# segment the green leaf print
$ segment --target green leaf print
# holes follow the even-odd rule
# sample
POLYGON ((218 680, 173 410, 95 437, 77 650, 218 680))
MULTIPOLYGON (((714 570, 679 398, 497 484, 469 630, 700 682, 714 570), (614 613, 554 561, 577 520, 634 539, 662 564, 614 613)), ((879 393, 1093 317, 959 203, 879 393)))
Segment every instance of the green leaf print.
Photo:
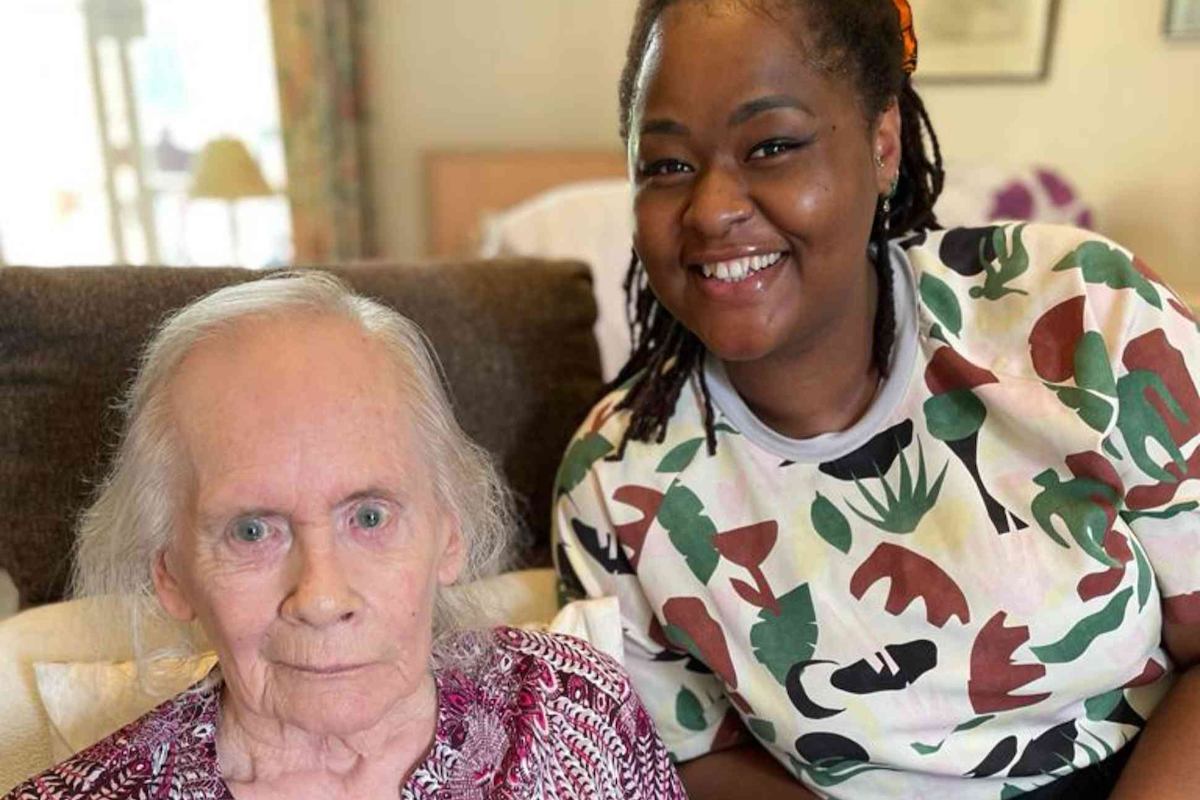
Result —
POLYGON ((1108 513, 1093 498, 1103 498, 1115 506, 1119 499, 1114 489, 1107 484, 1086 477, 1076 477, 1063 482, 1053 469, 1047 469, 1034 478, 1035 483, 1044 488, 1032 501, 1031 510, 1037 523, 1054 542, 1065 548, 1070 546, 1054 529, 1054 518, 1059 518, 1067 528, 1072 538, 1087 554, 1108 567, 1117 567, 1120 563, 1103 550, 1102 544, 1109 525, 1108 513))
POLYGON ((986 416, 986 408, 970 389, 963 388, 930 397, 924 404, 923 408, 929 432, 937 439, 947 442, 959 441, 977 432, 981 427, 986 416))
POLYGON ((1094 721, 1104 721, 1117 706, 1123 698, 1123 690, 1119 688, 1085 700, 1085 708, 1087 719, 1094 721))
POLYGON ((847 519, 832 502, 818 492, 811 506, 810 512, 813 525, 818 534, 828 543, 843 553, 848 553, 851 546, 851 530, 847 519))
POLYGON ((1136 537, 1130 536, 1130 543, 1135 555, 1135 562, 1138 573, 1137 582, 1137 594, 1139 611, 1144 610, 1150 593, 1153 577, 1153 573, 1143 550, 1136 537))
POLYGON ((962 311, 956 296, 946 283, 926 272, 921 278, 919 288, 921 299, 945 329, 958 336, 962 327, 962 311))
POLYGON ((1106 345, 1101 334, 1095 331, 1089 331, 1080 338, 1074 354, 1075 383, 1081 388, 1090 390, 1112 398, 1117 396, 1116 386, 1106 345))
POLYGON ((818 631, 809 587, 806 582, 779 598, 780 612, 778 617, 766 609, 759 612, 759 622, 753 625, 750 631, 750 639, 756 660, 765 666, 780 685, 786 685, 786 676, 793 665, 811 658, 817 641, 818 631))
POLYGON ((864 772, 887 769, 887 767, 879 766, 852 759, 826 759, 810 764, 806 764, 789 755, 793 768, 797 773, 802 772, 806 774, 812 782, 823 788, 837 785, 864 772))
POLYGON ((592 465, 613 450, 613 444, 598 433, 592 432, 572 443, 564 457, 555 478, 556 496, 569 493, 583 481, 592 465))
POLYGON ((983 286, 970 287, 969 296, 977 299, 998 300, 1009 294, 1029 294, 1025 291, 1008 287, 1008 284, 1026 272, 1029 264, 1028 253, 1023 244, 1023 231, 1026 226, 1022 224, 1013 229, 1012 245, 1010 250, 1006 237, 1006 228, 1001 226, 994 229, 993 236, 993 246, 998 266, 994 266, 985 257, 985 243, 981 240, 979 244, 979 261, 985 272, 985 281, 983 286))
POLYGON ((1177 479, 1159 465, 1150 455, 1146 446, 1146 439, 1154 440, 1165 450, 1180 469, 1185 469, 1185 460, 1181 451, 1174 441, 1165 422, 1147 396, 1148 391, 1156 393, 1162 402, 1179 422, 1188 422, 1187 416, 1159 375, 1143 370, 1135 370, 1122 377, 1117 384, 1119 410, 1117 424, 1134 461, 1146 475, 1161 482, 1175 483, 1177 479))
POLYGON ((1171 519, 1181 514, 1192 511, 1200 507, 1200 502, 1196 501, 1183 502, 1159 511, 1145 511, 1123 510, 1118 513, 1126 523, 1133 524, 1138 520, 1144 518, 1163 520, 1171 519))
POLYGON ((677 721, 685 728, 693 731, 704 731, 707 726, 702 705, 694 693, 684 686, 677 695, 675 707, 677 721))
POLYGON ((1076 411, 1079 416, 1090 428, 1104 434, 1112 420, 1113 408, 1109 401, 1091 392, 1079 388, 1046 384, 1048 388, 1052 389, 1063 404, 1076 411))
POLYGON ((1015 800, 1018 798, 1028 794, 1028 790, 1024 788, 1020 788, 1009 784, 1005 784, 1002 789, 1000 800, 1015 800))
POLYGON ((1031 652, 1043 663, 1065 663, 1079 658, 1098 636, 1117 630, 1124 618, 1126 609, 1133 592, 1132 588, 1127 587, 1113 597, 1103 609, 1077 622, 1065 636, 1057 642, 1047 645, 1030 647, 1031 652))
POLYGON ((1131 288, 1146 302, 1157 309, 1162 309, 1162 301, 1154 287, 1137 269, 1128 255, 1100 241, 1091 241, 1081 245, 1055 265, 1054 272, 1080 268, 1085 282, 1093 284, 1103 284, 1115 290, 1131 288))
POLYGON ((671 643, 684 650, 696 660, 703 662, 703 655, 698 645, 688 632, 683 628, 679 626, 670 624, 665 624, 663 630, 665 635, 671 643))
POLYGON ((980 726, 996 716, 993 714, 987 714, 972 719, 960 724, 954 728, 952 732, 943 739, 936 745, 929 745, 918 742, 909 743, 911 748, 921 755, 929 755, 938 752, 944 744, 953 734, 970 730, 980 726))
POLYGON ((907 456, 902 451, 897 458, 900 464, 900 484, 898 490, 894 490, 883 474, 878 477, 885 495, 885 502, 878 501, 863 485, 860 479, 855 479, 855 484, 861 494, 879 516, 878 520, 868 516, 847 501, 851 510, 863 520, 885 531, 902 534, 914 531, 923 517, 935 504, 949 464, 945 465, 932 486, 927 488, 926 466, 921 443, 918 439, 918 474, 916 484, 913 484, 907 456))
POLYGON ((683 442, 671 449, 662 459, 656 469, 657 473, 679 473, 688 467, 704 442, 704 438, 700 437, 683 442))
POLYGON ((761 719, 754 717, 749 717, 746 721, 747 725, 753 734, 761 740, 770 743, 774 743, 776 739, 776 730, 774 724, 770 721, 761 719))
POLYGON ((671 543, 684 557, 689 568, 701 582, 707 584, 719 562, 719 555, 713 542, 717 529, 709 517, 705 515, 702 501, 689 489, 675 482, 668 490, 657 512, 657 520, 667 531, 671 543))

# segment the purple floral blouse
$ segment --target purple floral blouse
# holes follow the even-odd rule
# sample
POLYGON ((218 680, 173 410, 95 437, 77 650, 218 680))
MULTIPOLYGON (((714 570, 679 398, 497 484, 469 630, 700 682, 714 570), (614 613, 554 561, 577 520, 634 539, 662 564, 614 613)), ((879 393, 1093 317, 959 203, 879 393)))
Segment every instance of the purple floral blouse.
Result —
MULTIPOLYGON (((507 628, 495 629, 490 653, 470 673, 452 667, 436 672, 439 701, 438 726, 430 752, 397 793, 406 800, 545 798, 615 798, 684 800, 685 796, 664 746, 618 664, 579 641, 565 636, 507 628)), ((216 729, 219 716, 219 688, 190 688, 104 740, 13 789, 5 800, 86 798, 200 800, 233 800, 222 778, 216 754, 216 729)))

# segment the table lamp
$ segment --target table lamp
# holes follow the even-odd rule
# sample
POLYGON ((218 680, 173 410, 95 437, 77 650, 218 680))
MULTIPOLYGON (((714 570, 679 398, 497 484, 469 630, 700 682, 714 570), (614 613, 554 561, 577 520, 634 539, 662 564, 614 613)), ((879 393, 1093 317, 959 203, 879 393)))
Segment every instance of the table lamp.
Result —
POLYGON ((237 201, 250 197, 270 196, 272 192, 265 180, 258 164, 243 143, 236 138, 222 137, 211 141, 205 145, 198 157, 192 174, 191 197, 224 200, 228 205, 231 243, 234 261, 238 262, 240 253, 236 207, 237 201))

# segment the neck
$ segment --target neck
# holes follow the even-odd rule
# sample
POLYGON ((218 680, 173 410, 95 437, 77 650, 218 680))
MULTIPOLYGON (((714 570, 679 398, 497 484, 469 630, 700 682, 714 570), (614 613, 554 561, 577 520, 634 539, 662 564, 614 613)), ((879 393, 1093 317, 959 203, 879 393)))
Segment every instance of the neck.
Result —
POLYGON ((223 778, 237 797, 395 796, 413 770, 427 754, 436 733, 438 705, 436 684, 431 674, 418 692, 393 704, 375 724, 361 731, 334 734, 309 731, 260 713, 233 698, 227 688, 224 692, 217 738, 217 756, 223 778))
POLYGON ((802 439, 847 429, 860 419, 872 405, 880 376, 872 358, 875 320, 878 298, 878 280, 874 267, 868 264, 864 272, 866 278, 852 305, 801 347, 752 362, 723 362, 731 383, 754 414, 769 427, 788 438, 802 439))

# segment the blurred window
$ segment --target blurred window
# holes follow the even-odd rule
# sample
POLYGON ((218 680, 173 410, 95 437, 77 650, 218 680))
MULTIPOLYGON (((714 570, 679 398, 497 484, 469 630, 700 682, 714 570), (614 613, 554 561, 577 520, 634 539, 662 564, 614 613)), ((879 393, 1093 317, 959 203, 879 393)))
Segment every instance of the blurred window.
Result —
POLYGON ((37 265, 136 264, 269 266, 290 262, 292 249, 285 165, 267 0, 3 0, 0 4, 0 142, 0 263, 37 265), (251 155, 224 169, 251 170, 262 178, 229 174, 220 196, 192 197, 193 172, 206 145, 233 138, 251 155))

